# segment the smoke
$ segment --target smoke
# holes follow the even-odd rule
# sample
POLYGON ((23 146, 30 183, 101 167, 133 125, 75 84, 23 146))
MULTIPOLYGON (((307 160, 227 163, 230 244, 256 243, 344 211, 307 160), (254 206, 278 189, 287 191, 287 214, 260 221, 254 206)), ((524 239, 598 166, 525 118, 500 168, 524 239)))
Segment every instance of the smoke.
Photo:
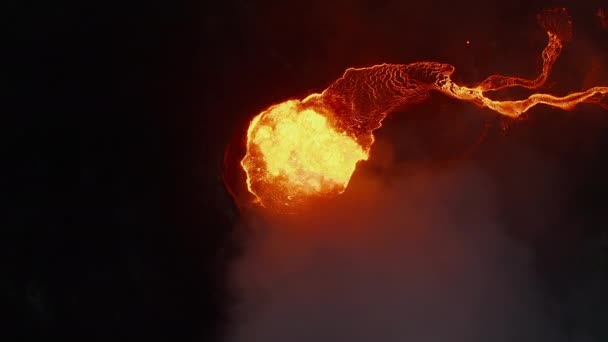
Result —
POLYGON ((556 321, 552 319, 533 267, 533 259, 530 247, 509 237, 499 223, 497 196, 492 179, 473 164, 453 166, 391 162, 390 151, 383 156, 384 167, 360 166, 343 196, 323 208, 304 215, 284 217, 272 216, 262 212, 252 214, 246 221, 245 253, 235 265, 232 282, 239 300, 233 311, 233 328, 228 340, 232 342, 317 341, 560 341, 556 321))

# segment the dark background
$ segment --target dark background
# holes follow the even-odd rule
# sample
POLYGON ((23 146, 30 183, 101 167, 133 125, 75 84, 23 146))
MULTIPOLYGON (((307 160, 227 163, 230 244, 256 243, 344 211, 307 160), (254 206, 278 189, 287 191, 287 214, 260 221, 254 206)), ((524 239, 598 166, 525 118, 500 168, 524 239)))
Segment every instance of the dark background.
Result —
MULTIPOLYGON (((0 288, 7 317, 1 329, 5 341, 36 340, 51 337, 84 341, 149 340, 219 340, 230 324, 229 309, 236 299, 226 288, 226 278, 241 246, 234 237, 240 213, 222 184, 224 148, 229 144, 238 145, 250 117, 270 104, 324 89, 348 67, 433 60, 455 64, 457 81, 473 83, 494 72, 533 77, 538 70, 540 52, 547 40, 534 16, 544 7, 565 4, 573 15, 575 39, 559 59, 546 90, 560 93, 608 83, 608 32, 604 30, 595 12, 608 4, 601 1, 554 2, 536 1, 298 1, 132 2, 36 3, 8 2, 7 84, 5 120, 6 154, 3 193, 7 195, 0 248, 4 262, 0 288)), ((568 308, 562 320, 565 334, 582 329, 595 338, 606 338, 608 266, 605 213, 608 163, 608 113, 594 106, 582 106, 572 113, 542 107, 532 110, 525 121, 502 120, 497 114, 435 95, 432 101, 405 113, 394 113, 378 133, 379 139, 393 143, 398 160, 474 160, 494 179, 501 198, 501 216, 513 237, 534 245, 537 268, 552 296, 568 308)))

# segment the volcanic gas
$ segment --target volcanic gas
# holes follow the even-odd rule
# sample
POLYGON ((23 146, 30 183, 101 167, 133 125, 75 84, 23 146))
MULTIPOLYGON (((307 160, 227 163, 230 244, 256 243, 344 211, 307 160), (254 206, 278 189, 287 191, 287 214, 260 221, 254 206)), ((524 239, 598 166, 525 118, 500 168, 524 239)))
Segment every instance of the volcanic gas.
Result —
POLYGON ((499 75, 490 76, 476 86, 457 85, 451 78, 456 68, 448 64, 433 62, 417 62, 409 64, 385 64, 364 68, 348 68, 343 75, 320 94, 313 94, 300 101, 293 99, 272 106, 251 119, 247 135, 246 154, 241 163, 247 177, 247 187, 261 206, 281 211, 292 211, 317 198, 327 198, 341 193, 345 190, 358 162, 367 159, 374 140, 373 132, 381 126, 382 121, 389 113, 428 99, 431 91, 442 93, 450 97, 466 101, 515 119, 539 103, 566 110, 572 110, 580 103, 596 103, 608 109, 605 102, 608 86, 600 86, 562 96, 540 93, 535 93, 522 100, 494 100, 487 97, 484 93, 512 87, 521 87, 534 90, 543 86, 565 43, 572 38, 572 22, 565 8, 557 8, 543 11, 538 17, 539 24, 547 32, 548 42, 542 53, 543 68, 536 79, 528 79, 499 75))

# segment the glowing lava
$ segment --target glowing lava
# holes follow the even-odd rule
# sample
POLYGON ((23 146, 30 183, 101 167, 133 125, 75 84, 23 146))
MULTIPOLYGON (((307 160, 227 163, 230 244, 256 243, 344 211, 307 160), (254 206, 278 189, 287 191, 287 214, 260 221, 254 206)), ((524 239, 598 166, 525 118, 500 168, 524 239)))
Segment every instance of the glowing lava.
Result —
POLYGON ((335 195, 344 191, 355 169, 357 162, 368 158, 370 149, 374 141, 373 131, 381 126, 382 120, 391 112, 429 99, 429 91, 436 91, 454 98, 471 102, 480 107, 488 108, 503 115, 516 118, 537 104, 544 104, 570 111, 579 103, 596 103, 608 108, 604 100, 608 91, 608 87, 596 87, 564 96, 536 93, 523 100, 493 100, 485 96, 485 92, 499 90, 511 87, 522 87, 533 90, 543 86, 565 42, 572 38, 571 19, 564 8, 546 10, 538 16, 539 22, 548 34, 548 43, 542 53, 543 67, 538 77, 531 80, 515 77, 492 75, 475 87, 460 86, 450 79, 456 68, 448 64, 433 62, 420 62, 408 64, 385 64, 364 68, 349 68, 343 75, 320 94, 313 94, 301 101, 291 100, 272 106, 255 117, 250 124, 247 136, 247 152, 241 164, 247 175, 247 187, 261 205, 283 211, 304 205, 311 199, 335 195))
POLYGON ((297 202, 300 198, 312 196, 322 193, 341 192, 345 189, 358 161, 367 159, 368 153, 346 132, 339 132, 329 123, 330 113, 321 113, 312 108, 307 108, 295 99, 271 107, 253 119, 248 131, 248 153, 241 163, 248 174, 248 186, 250 191, 266 199, 263 203, 273 203, 268 200, 280 195, 276 200, 287 205, 291 202, 297 202))

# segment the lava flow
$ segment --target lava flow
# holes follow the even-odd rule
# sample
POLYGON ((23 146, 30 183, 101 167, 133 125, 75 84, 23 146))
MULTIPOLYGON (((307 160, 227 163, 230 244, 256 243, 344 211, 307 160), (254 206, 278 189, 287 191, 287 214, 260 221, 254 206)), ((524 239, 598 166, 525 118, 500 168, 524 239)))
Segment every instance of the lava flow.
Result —
POLYGON ((248 128, 246 154, 241 164, 247 175, 247 187, 260 205, 282 211, 289 211, 315 198, 324 198, 341 193, 345 190, 358 162, 367 159, 374 140, 373 131, 381 126, 381 122, 390 112, 428 99, 431 90, 487 108, 506 116, 516 118, 537 104, 544 104, 570 111, 579 103, 596 103, 608 109, 605 100, 608 87, 595 87, 561 97, 549 94, 535 93, 524 99, 500 101, 487 98, 484 93, 512 87, 521 87, 533 90, 543 86, 565 42, 572 38, 572 23, 565 9, 561 8, 543 11, 538 17, 539 24, 547 31, 548 43, 542 53, 543 64, 541 74, 534 80, 498 75, 492 75, 476 86, 470 87, 458 85, 450 78, 456 68, 448 64, 433 62, 419 62, 408 64, 385 64, 364 68, 349 68, 343 75, 320 94, 313 94, 302 100, 291 100, 274 105, 253 118, 248 128))

